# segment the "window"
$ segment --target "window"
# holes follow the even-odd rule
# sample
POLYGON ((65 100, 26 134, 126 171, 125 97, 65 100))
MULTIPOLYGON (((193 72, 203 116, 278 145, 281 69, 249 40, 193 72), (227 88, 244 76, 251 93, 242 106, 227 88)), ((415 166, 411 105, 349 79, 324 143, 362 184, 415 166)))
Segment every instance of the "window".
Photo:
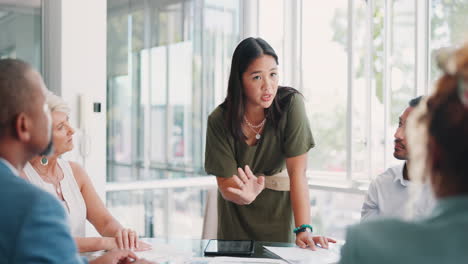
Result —
POLYGON ((273 48, 277 54, 279 58, 279 63, 280 65, 279 70, 280 84, 287 85, 282 78, 284 75, 286 64, 285 66, 284 53, 284 46, 285 36, 284 32, 285 20, 285 4, 284 0, 258 0, 258 28, 259 36, 269 43, 273 48))
POLYGON ((346 120, 347 84, 347 55, 346 51, 347 12, 347 1, 341 0, 323 2, 320 9, 311 1, 303 1, 302 12, 302 66, 303 70, 302 75, 303 84, 300 88, 306 99, 306 107, 312 130, 317 146, 310 152, 308 165, 315 170, 325 172, 322 176, 335 175, 344 179, 346 168, 346 120), (336 63, 323 63, 328 61, 333 61, 336 63))
POLYGON ((390 166, 399 162, 393 158, 393 137, 400 113, 406 108, 408 101, 416 95, 415 74, 415 6, 413 2, 396 0, 392 1, 333 0, 320 3, 320 8, 312 1, 302 1, 301 16, 302 62, 301 66, 302 82, 301 92, 305 95, 308 115, 317 146, 309 154, 308 173, 313 188, 311 194, 330 206, 317 207, 313 219, 328 219, 317 224, 320 229, 344 239, 344 227, 358 221, 367 183, 390 166), (329 191, 340 190, 337 195, 327 196, 316 188, 329 191), (333 204, 340 204, 334 212, 330 211, 333 204))
POLYGON ((20 1, 20 3, 0 4, 0 58, 16 58, 21 59, 31 64, 36 69, 41 72, 42 68, 42 6, 41 1, 20 1))
MULTIPOLYGON (((468 2, 461 0, 447 1, 449 0, 432 0, 430 8, 430 48, 431 54, 436 50, 442 47, 446 47, 450 45, 461 45, 463 42, 468 40, 468 35, 467 31, 468 25, 468 21, 466 17, 468 13, 468 2)), ((431 56, 430 77, 431 83, 434 85, 440 73, 436 64, 431 56)))
POLYGON ((127 5, 112 5, 113 1, 109 1, 108 34, 109 51, 108 55, 109 141, 108 145, 109 181, 123 181, 169 177, 169 175, 153 171, 157 169, 172 169, 193 172, 200 172, 204 169, 202 164, 205 121, 207 115, 223 99, 228 76, 228 68, 232 51, 239 39, 239 1, 227 1, 221 6, 215 1, 206 1, 202 7, 195 1, 166 2, 128 1, 127 5))
MULTIPOLYGON (((230 64, 230 57, 240 38, 239 33, 240 0, 214 1, 198 1, 194 0, 178 1, 148 1, 138 0, 114 1, 108 0, 108 69, 107 76, 108 106, 107 182, 126 187, 132 183, 143 181, 155 183, 154 180, 185 178, 204 174, 203 164, 206 123, 208 114, 224 99, 230 64)), ((139 226, 139 234, 154 235, 173 235, 182 230, 169 229, 169 220, 201 219, 200 210, 190 204, 195 203, 201 208, 204 191, 181 187, 158 190, 134 190, 125 188, 107 192, 107 201, 112 212, 120 219, 131 222, 131 226, 139 226), (126 210, 136 210, 132 219, 125 218, 126 210), (174 207, 168 204, 174 202, 176 211, 171 211, 174 207)), ((201 225, 196 225, 191 234, 201 232, 201 225)))
POLYGON ((317 147, 310 153, 309 166, 312 175, 329 179, 360 181, 366 181, 380 173, 391 164, 396 162, 391 157, 393 137, 399 115, 406 107, 408 101, 415 96, 415 56, 414 45, 415 41, 414 4, 407 1, 391 1, 386 8, 383 1, 355 1, 335 0, 320 4, 322 8, 316 8, 313 2, 303 1, 302 8, 302 75, 303 83, 302 90, 306 98, 309 118, 317 141, 317 147), (386 14, 391 19, 384 20, 386 14))

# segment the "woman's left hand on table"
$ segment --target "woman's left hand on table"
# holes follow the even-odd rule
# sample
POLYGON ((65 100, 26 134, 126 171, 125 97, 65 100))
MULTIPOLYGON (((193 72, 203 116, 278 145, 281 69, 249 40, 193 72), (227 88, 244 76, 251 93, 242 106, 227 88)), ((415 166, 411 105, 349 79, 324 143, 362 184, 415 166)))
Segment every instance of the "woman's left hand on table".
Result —
POLYGON ((308 232, 301 232, 296 235, 296 245, 302 248, 304 248, 308 247, 312 250, 316 250, 316 246, 319 245, 321 248, 328 249, 328 243, 336 243, 336 240, 327 237, 321 236, 313 236, 312 233, 308 232))

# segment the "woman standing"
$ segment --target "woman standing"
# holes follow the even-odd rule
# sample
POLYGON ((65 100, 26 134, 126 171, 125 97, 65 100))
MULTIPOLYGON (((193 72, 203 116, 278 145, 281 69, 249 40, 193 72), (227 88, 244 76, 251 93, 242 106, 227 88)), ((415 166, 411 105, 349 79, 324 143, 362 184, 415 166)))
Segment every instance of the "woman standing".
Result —
POLYGON ((319 243, 326 248, 329 242, 335 240, 311 236, 310 206, 308 186, 306 175, 308 150, 314 146, 314 142, 306 114, 302 95, 293 88, 278 86, 278 57, 270 45, 261 38, 248 38, 239 43, 233 55, 226 100, 209 115, 206 141, 205 168, 206 172, 216 176, 220 194, 218 196, 218 239, 251 239, 259 241, 293 242, 302 247, 308 246, 315 250, 315 243, 319 243))

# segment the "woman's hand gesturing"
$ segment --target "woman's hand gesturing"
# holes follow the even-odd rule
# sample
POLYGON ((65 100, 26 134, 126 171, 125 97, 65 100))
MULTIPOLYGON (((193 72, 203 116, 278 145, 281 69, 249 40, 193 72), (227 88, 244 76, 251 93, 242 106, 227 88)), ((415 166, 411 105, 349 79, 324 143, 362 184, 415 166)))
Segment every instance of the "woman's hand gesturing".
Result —
POLYGON ((227 191, 238 196, 237 203, 240 204, 247 205, 253 202, 256 198, 262 191, 265 187, 265 180, 264 176, 256 177, 251 170, 247 164, 244 171, 242 168, 238 168, 238 175, 233 175, 233 179, 237 185, 238 188, 230 187, 227 188, 227 191))

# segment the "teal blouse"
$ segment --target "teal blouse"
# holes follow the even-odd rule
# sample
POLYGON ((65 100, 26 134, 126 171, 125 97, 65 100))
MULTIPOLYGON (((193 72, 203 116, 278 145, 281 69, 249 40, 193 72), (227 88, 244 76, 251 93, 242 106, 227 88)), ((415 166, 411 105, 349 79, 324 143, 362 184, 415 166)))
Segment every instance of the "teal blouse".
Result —
POLYGON ((360 264, 371 263, 388 264, 393 263, 430 264, 463 263, 468 263, 468 195, 441 199, 437 204, 430 217, 424 220, 416 222, 407 222, 391 219, 371 221, 350 227, 347 232, 346 243, 342 249, 341 264, 360 264))

